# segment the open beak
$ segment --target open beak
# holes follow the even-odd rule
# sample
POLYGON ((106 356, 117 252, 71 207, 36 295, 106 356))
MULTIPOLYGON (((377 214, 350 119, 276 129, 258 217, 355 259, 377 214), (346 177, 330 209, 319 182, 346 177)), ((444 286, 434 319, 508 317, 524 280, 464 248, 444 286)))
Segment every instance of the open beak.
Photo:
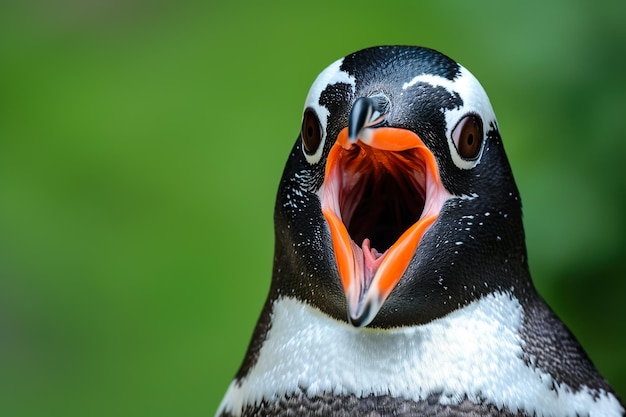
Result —
POLYGON ((356 101, 350 114, 349 127, 340 132, 327 158, 324 182, 320 191, 322 211, 330 229, 337 266, 347 301, 349 321, 356 326, 366 326, 373 320, 389 295, 401 279, 416 251, 423 235, 436 220, 444 203, 452 195, 442 186, 435 157, 416 134, 409 130, 383 126, 384 115, 376 111, 376 103, 364 98, 356 101))

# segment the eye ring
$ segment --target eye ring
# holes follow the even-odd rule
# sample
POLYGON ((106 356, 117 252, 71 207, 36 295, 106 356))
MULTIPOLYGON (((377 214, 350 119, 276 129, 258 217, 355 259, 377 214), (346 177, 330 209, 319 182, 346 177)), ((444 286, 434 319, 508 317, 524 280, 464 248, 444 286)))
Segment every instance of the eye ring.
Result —
POLYGON ((301 131, 301 136, 304 149, 307 154, 314 154, 322 142, 322 128, 318 117, 315 111, 311 108, 307 108, 304 113, 301 131))
POLYGON ((452 132, 452 139, 458 155, 463 159, 469 161, 476 160, 480 154, 484 138, 482 119, 478 115, 470 114, 463 117, 454 128, 452 132))

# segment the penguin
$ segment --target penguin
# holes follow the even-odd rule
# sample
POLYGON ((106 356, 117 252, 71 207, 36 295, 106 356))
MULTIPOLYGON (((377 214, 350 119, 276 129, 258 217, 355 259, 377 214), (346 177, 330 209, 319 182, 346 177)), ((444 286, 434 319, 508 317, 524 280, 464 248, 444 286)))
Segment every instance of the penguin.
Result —
POLYGON ((301 130, 284 169, 275 204, 275 253, 271 286, 247 352, 217 411, 217 416, 460 416, 615 417, 625 415, 623 404, 574 337, 536 291, 529 273, 520 196, 504 149, 496 117, 487 96, 477 79, 459 63, 432 49, 408 46, 384 46, 364 49, 341 58, 323 70, 311 86, 304 105, 301 130))

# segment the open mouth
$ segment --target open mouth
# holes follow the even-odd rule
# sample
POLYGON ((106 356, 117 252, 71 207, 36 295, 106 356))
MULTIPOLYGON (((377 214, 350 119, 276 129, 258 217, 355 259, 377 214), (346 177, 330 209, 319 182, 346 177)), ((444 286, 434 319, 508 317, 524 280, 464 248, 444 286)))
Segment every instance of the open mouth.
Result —
POLYGON ((347 129, 342 130, 328 156, 324 183, 320 192, 323 213, 329 225, 339 273, 348 303, 348 313, 350 321, 357 326, 365 326, 373 320, 385 300, 399 281, 414 255, 422 236, 436 219, 444 201, 451 196, 441 184, 435 158, 418 136, 408 130, 385 127, 370 129, 366 142, 361 139, 354 143, 349 142, 347 129))

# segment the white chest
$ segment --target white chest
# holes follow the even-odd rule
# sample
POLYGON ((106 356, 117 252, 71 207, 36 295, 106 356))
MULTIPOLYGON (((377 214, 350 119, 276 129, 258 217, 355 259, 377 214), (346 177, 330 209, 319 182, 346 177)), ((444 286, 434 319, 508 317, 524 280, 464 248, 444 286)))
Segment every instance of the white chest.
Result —
POLYGON ((370 395, 388 395, 420 401, 432 394, 442 393, 440 401, 444 403, 457 403, 465 396, 475 402, 486 401, 513 411, 522 410, 542 416, 567 416, 584 415, 583 410, 593 410, 589 417, 619 416, 621 408, 615 397, 606 394, 595 398, 588 389, 573 393, 564 385, 554 391, 551 376, 526 364, 522 358, 522 341, 517 332, 522 323, 522 310, 517 300, 503 293, 488 296, 427 325, 389 330, 358 328, 336 321, 314 308, 295 299, 285 298, 276 301, 273 308, 272 325, 254 368, 239 385, 232 384, 220 408, 237 413, 246 405, 298 392, 303 386, 309 396, 325 393, 338 395, 353 394, 358 397, 370 395))

